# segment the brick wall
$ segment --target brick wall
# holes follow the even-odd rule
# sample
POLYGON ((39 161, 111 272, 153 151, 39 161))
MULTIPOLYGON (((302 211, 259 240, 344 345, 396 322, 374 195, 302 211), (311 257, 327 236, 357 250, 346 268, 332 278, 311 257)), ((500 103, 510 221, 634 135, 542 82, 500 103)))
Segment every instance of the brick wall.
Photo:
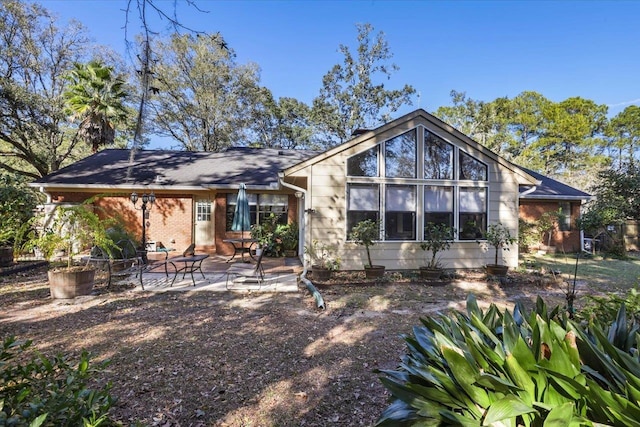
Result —
MULTIPOLYGON (((580 236, 580 231, 575 224, 580 215, 580 202, 571 202, 571 229, 568 231, 561 231, 556 227, 551 240, 551 246, 555 246, 558 251, 573 252, 579 251, 581 247, 580 236)), ((519 209, 519 217, 528 222, 532 222, 537 220, 546 212, 553 212, 559 210, 559 202, 547 201, 523 200, 521 198, 519 209)), ((547 245, 547 236, 545 235, 545 241, 540 243, 547 245)))

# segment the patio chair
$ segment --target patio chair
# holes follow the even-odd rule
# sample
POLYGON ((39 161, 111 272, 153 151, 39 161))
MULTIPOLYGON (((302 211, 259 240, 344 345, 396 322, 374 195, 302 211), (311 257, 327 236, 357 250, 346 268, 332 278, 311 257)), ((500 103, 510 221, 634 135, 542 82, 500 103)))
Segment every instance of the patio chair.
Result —
POLYGON ((262 261, 265 251, 262 251, 257 260, 256 264, 254 265, 243 263, 236 263, 231 265, 226 271, 226 289, 231 290, 234 284, 257 284, 257 289, 260 289, 264 281, 264 275, 265 277, 264 269, 262 265, 262 261))

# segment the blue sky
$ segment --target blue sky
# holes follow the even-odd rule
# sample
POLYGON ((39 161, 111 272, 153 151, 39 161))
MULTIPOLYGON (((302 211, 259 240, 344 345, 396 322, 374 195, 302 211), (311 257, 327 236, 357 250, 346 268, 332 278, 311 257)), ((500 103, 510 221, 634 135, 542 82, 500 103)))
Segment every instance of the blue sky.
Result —
MULTIPOLYGON (((319 93, 322 77, 334 64, 343 62, 337 48, 341 43, 356 47, 356 23, 371 23, 377 31, 383 31, 394 55, 393 62, 401 68, 387 85, 392 88, 411 83, 421 96, 407 112, 418 106, 429 111, 450 103, 450 90, 464 91, 473 99, 489 101, 501 96, 512 97, 526 90, 537 91, 553 101, 579 96, 610 106, 610 115, 614 115, 630 104, 640 104, 640 2, 624 1, 595 2, 509 1, 218 1, 196 0, 199 7, 209 13, 201 13, 178 0, 178 19, 189 27, 211 33, 220 32, 235 51, 239 62, 256 62, 261 68, 261 83, 272 91, 276 97, 289 96, 308 103, 319 93)), ((41 0, 41 4, 64 20, 74 18, 86 25, 96 42, 109 45, 118 51, 124 52, 125 0, 41 0)), ((173 1, 156 1, 170 11, 173 1)), ((130 31, 136 31, 137 22, 133 22, 130 31)))

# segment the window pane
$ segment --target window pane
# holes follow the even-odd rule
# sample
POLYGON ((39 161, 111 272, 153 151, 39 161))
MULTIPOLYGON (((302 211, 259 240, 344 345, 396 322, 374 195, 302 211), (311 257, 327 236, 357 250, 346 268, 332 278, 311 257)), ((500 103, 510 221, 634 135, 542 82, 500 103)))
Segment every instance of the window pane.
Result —
POLYGON ((386 207, 385 218, 385 238, 388 240, 415 240, 416 236, 416 186, 387 185, 386 189, 385 200, 386 207))
POLYGON ((374 221, 379 221, 379 211, 349 211, 347 215, 347 237, 351 233, 354 226, 360 222, 368 219, 374 221))
POLYGON ((560 215, 558 219, 558 225, 560 231, 571 231, 571 207, 570 202, 560 202, 559 205, 560 215))
POLYGON ((393 178, 416 178, 416 131, 413 130, 385 142, 385 176, 393 178))
POLYGON ((486 189, 482 188, 460 188, 460 212, 486 212, 486 189))
POLYGON ((462 240, 469 240, 480 239, 486 232, 486 194, 487 190, 484 188, 460 188, 460 198, 459 203, 460 207, 459 228, 460 226, 459 238, 462 240))
POLYGON ((424 193, 424 197, 425 211, 430 212, 453 212, 453 188, 451 187, 425 186, 424 193))
POLYGON ((482 163, 478 160, 467 154, 461 151, 460 150, 459 156, 460 170, 459 179, 463 180, 486 181, 487 179, 487 167, 482 163))
POLYGON ((380 202, 379 185, 375 184, 349 184, 348 189, 347 233, 347 237, 351 232, 353 227, 360 221, 368 219, 375 221, 379 221, 380 202))
POLYGON ((379 147, 377 146, 364 152, 351 157, 347 161, 347 174, 350 176, 354 176, 375 177, 379 176, 378 171, 378 155, 379 147))
POLYGON ((424 150, 424 175, 425 179, 453 179, 453 146, 447 143, 443 140, 427 131, 425 131, 424 150))
POLYGON ((424 195, 425 225, 429 222, 436 224, 444 224, 453 227, 453 187, 426 186, 424 190, 424 195))
POLYGON ((351 211, 379 211, 380 207, 379 200, 379 189, 378 185, 367 185, 349 184, 348 209, 351 211))
POLYGON ((388 185, 386 188, 386 211, 415 211, 416 202, 415 191, 416 186, 410 186, 388 185))

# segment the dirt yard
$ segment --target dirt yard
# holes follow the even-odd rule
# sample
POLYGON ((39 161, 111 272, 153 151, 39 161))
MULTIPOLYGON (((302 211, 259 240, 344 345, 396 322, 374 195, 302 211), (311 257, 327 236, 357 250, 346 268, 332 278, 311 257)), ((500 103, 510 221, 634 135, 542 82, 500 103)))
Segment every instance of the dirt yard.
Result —
POLYGON ((398 277, 385 284, 358 284, 358 278, 346 276, 318 287, 326 303, 326 309, 319 312, 306 288, 295 294, 239 294, 196 292, 151 293, 135 291, 129 286, 97 287, 95 295, 70 301, 52 301, 49 297, 45 269, 0 278, 0 335, 33 340, 37 349, 47 354, 63 352, 78 356, 83 348, 89 350, 96 360, 111 359, 111 364, 100 380, 113 382, 112 394, 119 399, 111 416, 125 425, 182 426, 372 426, 387 404, 388 396, 373 369, 395 369, 405 349, 401 335, 409 333, 421 316, 451 309, 463 309, 466 296, 473 292, 484 305, 493 302, 511 309, 515 300, 530 304, 540 295, 551 304, 564 302, 564 288, 551 281, 528 275, 512 274, 506 283, 488 281, 481 272, 469 272, 442 286, 434 286, 398 277))

